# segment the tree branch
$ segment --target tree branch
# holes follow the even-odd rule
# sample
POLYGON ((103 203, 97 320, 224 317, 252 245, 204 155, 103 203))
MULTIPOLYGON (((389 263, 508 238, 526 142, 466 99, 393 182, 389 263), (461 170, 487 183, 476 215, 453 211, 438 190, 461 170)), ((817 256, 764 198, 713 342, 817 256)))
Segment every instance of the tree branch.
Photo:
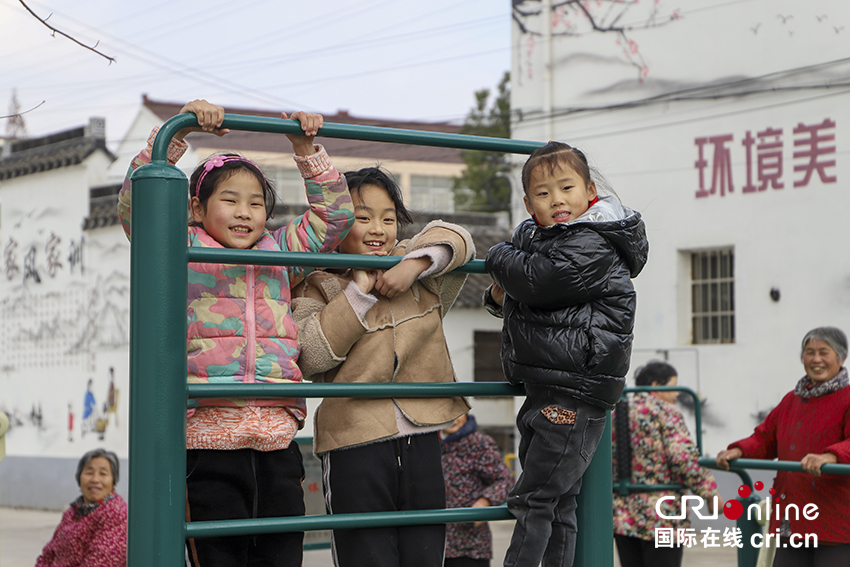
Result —
POLYGON ((99 40, 94 47, 87 46, 73 37, 55 28, 49 24, 46 21, 50 16, 44 19, 40 18, 23 0, 19 0, 19 1, 29 13, 49 29, 55 34, 57 33, 65 37, 84 48, 89 50, 106 59, 111 63, 116 61, 113 57, 108 56, 94 48, 99 44, 99 40))

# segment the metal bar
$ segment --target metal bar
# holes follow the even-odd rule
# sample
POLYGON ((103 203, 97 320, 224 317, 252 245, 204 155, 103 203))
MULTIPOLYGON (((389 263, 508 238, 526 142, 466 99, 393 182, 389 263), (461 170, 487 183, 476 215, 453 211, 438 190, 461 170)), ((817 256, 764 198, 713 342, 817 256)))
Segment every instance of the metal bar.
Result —
MULTIPOLYGON (((737 471, 742 469, 771 470, 791 472, 805 472, 800 462, 792 461, 782 461, 740 458, 729 461, 730 471, 737 471)), ((846 475, 850 474, 850 465, 846 464, 824 464, 821 468, 822 474, 829 474, 846 475)), ((698 463, 707 468, 718 470, 724 470, 717 466, 714 458, 704 457, 699 459, 698 463)))
MULTIPOLYGON (((389 269, 402 260, 402 256, 379 256, 352 254, 340 254, 247 250, 208 248, 188 248, 187 257, 190 262, 209 263, 243 264, 287 266, 299 266, 319 268, 334 268, 389 269)), ((485 274, 484 260, 473 260, 455 269, 456 272, 485 274)))
POLYGON ((574 565, 584 567, 613 567, 613 548, 611 539, 613 531, 612 450, 611 411, 607 413, 606 424, 600 441, 592 459, 582 478, 581 490, 577 497, 576 519, 578 528, 574 565))
MULTIPOLYGON (((624 487, 631 491, 638 492, 648 492, 668 490, 677 491, 690 489, 686 485, 680 484, 662 484, 654 485, 625 483, 624 487)), ((615 487, 620 487, 619 483, 615 483, 615 487)))
POLYGON ((481 521, 509 520, 514 518, 504 505, 478 508, 459 508, 443 510, 426 510, 301 516, 278 518, 262 518, 256 519, 191 522, 186 525, 186 538, 214 537, 324 530, 339 528, 367 528, 432 524, 442 524, 481 521))
POLYGON ((522 396, 525 392, 521 386, 513 386, 507 383, 457 382, 455 383, 407 383, 403 384, 357 383, 323 383, 247 384, 190 384, 187 389, 189 397, 194 399, 207 398, 226 398, 230 397, 249 398, 298 397, 310 398, 321 397, 403 397, 407 398, 428 397, 469 396, 495 397, 500 396, 522 396))
POLYGON ((185 447, 186 347, 186 307, 187 295, 186 238, 187 184, 185 175, 178 169, 162 163, 140 167, 132 176, 133 242, 131 246, 130 353, 130 389, 128 561, 130 567, 174 565, 184 553, 186 451, 185 447))
MULTIPOLYGON (((317 136, 345 139, 392 143, 523 154, 529 154, 545 144, 540 142, 436 132, 430 132, 370 126, 330 123, 326 123, 318 132, 317 136)), ((289 134, 297 134, 302 132, 300 123, 295 120, 265 117, 225 114, 222 124, 222 128, 259 132, 289 134)), ((184 113, 173 117, 164 123, 160 129, 152 148, 152 161, 165 161, 169 142, 177 132, 184 128, 198 125, 196 115, 189 113, 184 113)))

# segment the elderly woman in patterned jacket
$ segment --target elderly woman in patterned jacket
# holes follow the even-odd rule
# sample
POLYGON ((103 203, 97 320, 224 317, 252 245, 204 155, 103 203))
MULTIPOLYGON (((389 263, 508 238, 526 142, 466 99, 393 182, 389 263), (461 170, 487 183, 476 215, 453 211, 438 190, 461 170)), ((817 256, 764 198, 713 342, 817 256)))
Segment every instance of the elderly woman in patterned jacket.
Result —
MULTIPOLYGON (((665 484, 684 484, 695 494, 701 496, 711 508, 718 493, 716 481, 710 472, 697 464, 699 453, 681 414, 674 405, 678 395, 675 391, 658 391, 649 393, 637 393, 628 401, 618 402, 614 415, 614 478, 630 478, 632 483, 652 485, 665 484)), ((676 530, 690 527, 689 519, 665 519, 656 514, 656 504, 660 498, 677 494, 672 491, 650 491, 614 495, 614 532, 620 562, 623 567, 678 567, 682 564, 683 547, 656 547, 656 529, 672 530, 675 542, 676 530)), ((635 371, 635 381, 637 386, 677 386, 678 374, 674 367, 661 361, 652 361, 635 371)), ((680 515, 679 498, 662 502, 665 517, 680 515)))
MULTIPOLYGON (((493 438, 478 431, 475 417, 470 414, 464 414, 455 420, 453 424, 442 431, 440 440, 442 458, 443 474, 445 479, 447 508, 499 506, 504 503, 510 490, 514 484, 512 473, 506 465, 493 438)), ((491 531, 486 522, 448 524, 447 528, 446 551, 444 567, 489 567, 493 552, 491 531)))
POLYGON ((79 461, 75 477, 82 493, 65 512, 51 540, 44 548, 36 563, 36 567, 123 567, 126 563, 127 531, 127 504, 114 490, 119 477, 119 463, 116 454, 101 448, 86 453, 79 461))

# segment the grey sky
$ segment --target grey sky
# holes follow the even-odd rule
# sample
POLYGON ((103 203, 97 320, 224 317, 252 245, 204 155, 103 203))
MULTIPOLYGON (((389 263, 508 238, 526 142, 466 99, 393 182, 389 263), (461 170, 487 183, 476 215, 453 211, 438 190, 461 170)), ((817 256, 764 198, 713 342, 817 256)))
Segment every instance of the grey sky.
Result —
MULTIPOLYGON (((25 116, 28 133, 36 136, 84 124, 90 116, 106 116, 109 142, 114 143, 125 133, 144 93, 155 99, 179 102, 202 98, 227 106, 288 110, 304 109, 331 114, 342 108, 363 117, 461 121, 472 104, 475 89, 494 88, 510 64, 510 4, 505 0, 368 0, 356 2, 342 0, 288 1, 152 1, 148 4, 113 0, 26 0, 29 6, 53 26, 100 50, 116 59, 114 64, 60 36, 52 37, 50 30, 28 14, 18 0, 0 0, 0 114, 5 114, 15 87, 22 111, 46 102, 25 116)), ((0 136, 5 132, 5 122, 0 120, 0 136)))

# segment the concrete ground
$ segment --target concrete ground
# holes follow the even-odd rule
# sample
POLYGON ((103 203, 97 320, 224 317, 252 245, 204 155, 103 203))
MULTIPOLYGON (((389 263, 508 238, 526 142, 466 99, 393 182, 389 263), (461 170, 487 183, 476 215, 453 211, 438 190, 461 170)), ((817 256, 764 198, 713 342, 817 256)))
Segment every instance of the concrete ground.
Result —
MULTIPOLYGON (((18 509, 0 507, 0 567, 33 567, 42 548, 49 540, 61 517, 61 512, 18 509)), ((734 548, 703 548, 698 546, 685 551, 683 566, 688 567, 737 567, 736 554, 734 548)), ((510 540, 513 522, 491 522, 491 528, 494 534, 494 556, 493 567, 497 567, 504 555, 510 540)), ((305 552, 303 567, 333 567, 329 549, 305 552)), ((620 567, 615 551, 615 566, 620 567)))

